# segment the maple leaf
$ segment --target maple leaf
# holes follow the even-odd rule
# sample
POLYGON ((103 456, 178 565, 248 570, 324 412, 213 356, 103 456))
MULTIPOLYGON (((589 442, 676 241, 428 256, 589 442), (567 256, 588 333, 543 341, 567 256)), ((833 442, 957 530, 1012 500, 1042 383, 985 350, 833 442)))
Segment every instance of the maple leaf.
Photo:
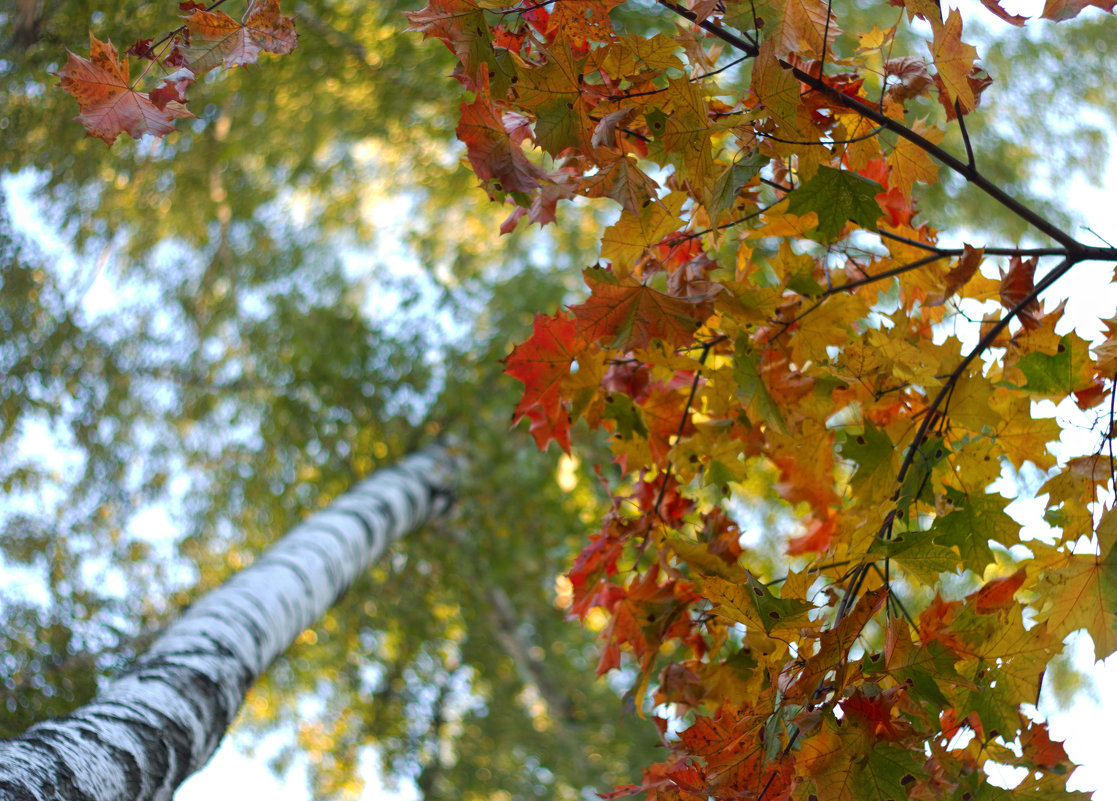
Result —
POLYGON ((910 723, 904 720, 896 706, 904 695, 905 689, 901 687, 894 687, 882 691, 871 697, 860 689, 838 703, 843 713, 867 731, 876 740, 897 742, 914 735, 914 730, 910 723))
POLYGON ((782 64, 774 51, 774 43, 767 39, 762 42, 752 71, 751 82, 752 90, 771 114, 783 126, 793 131, 799 131, 800 91, 799 81, 782 64))
POLYGON ((730 582, 720 578, 708 576, 701 581, 702 594, 714 604, 714 612, 729 619, 770 633, 789 630, 812 609, 814 605, 800 599, 778 597, 752 574, 746 572, 746 582, 730 582))
POLYGON ((524 393, 514 412, 512 426, 527 416, 531 423, 530 429, 540 450, 544 450, 553 438, 568 453, 570 444, 568 411, 564 408, 560 390, 561 382, 569 375, 572 363, 585 344, 571 319, 562 313, 550 317, 540 314, 534 320, 532 337, 515 347, 505 361, 505 373, 524 383, 524 393))
POLYGON ((1048 566, 1034 587, 1044 605, 1040 616, 1059 638, 1080 628, 1085 628, 1093 639, 1096 659, 1102 659, 1117 651, 1117 550, 1117 513, 1112 509, 1103 514, 1096 531, 1100 546, 1098 555, 1057 553, 1050 557, 1048 566))
POLYGON ((528 160, 520 145, 528 133, 523 128, 515 125, 509 130, 491 98, 487 65, 482 65, 475 99, 470 103, 462 102, 460 121, 457 130, 458 138, 467 146, 467 156, 477 175, 484 181, 496 180, 496 191, 528 193, 539 187, 546 174, 542 169, 528 160))
POLYGON ((183 17, 189 36, 189 44, 182 49, 188 60, 187 66, 198 76, 220 66, 228 68, 256 63, 261 52, 283 55, 292 53, 297 43, 294 18, 280 16, 279 0, 251 0, 240 23, 221 11, 210 11, 195 9, 183 17))
POLYGON ((714 132, 710 124, 708 104, 699 87, 692 81, 685 79, 672 79, 668 81, 666 94, 672 110, 666 118, 660 140, 667 153, 676 154, 683 173, 696 183, 705 184, 713 169, 712 142, 711 137, 714 132))
POLYGON ((647 440, 652 457, 656 464, 664 465, 674 438, 693 434, 694 428, 687 410, 687 396, 676 389, 657 383, 650 387, 647 399, 641 405, 641 413, 647 428, 647 440))
POLYGON ((589 120, 587 103, 582 91, 583 80, 586 58, 577 58, 568 44, 560 44, 545 50, 547 58, 545 65, 530 68, 520 67, 517 72, 516 92, 518 105, 533 112, 536 118, 534 140, 546 151, 555 157, 570 147, 579 147, 585 152, 592 152, 591 137, 595 126, 589 120))
POLYGON ((963 247, 963 254, 945 278, 942 293, 929 298, 928 305, 941 305, 965 286, 976 273, 983 259, 984 253, 984 248, 975 248, 966 243, 963 247))
POLYGON ((925 95, 934 85, 934 81, 923 58, 908 57, 889 59, 884 62, 884 69, 887 77, 894 80, 889 80, 887 94, 889 99, 900 104, 907 100, 925 95))
POLYGON ((803 58, 822 59, 841 33, 837 20, 831 12, 829 4, 820 0, 788 0, 783 6, 783 12, 772 35, 773 39, 776 43, 776 53, 782 57, 794 52, 803 58))
POLYGON ((655 195, 658 184, 639 168, 635 160, 626 156, 621 156, 615 159, 607 158, 606 162, 596 174, 583 179, 580 184, 580 191, 590 198, 609 197, 618 202, 625 211, 638 218, 655 195))
POLYGON ((613 35, 613 28, 609 15, 611 9, 622 4, 625 0, 564 0, 556 5, 546 24, 546 33, 550 39, 562 38, 574 41, 589 39, 605 41, 613 35))
POLYGON ((847 221, 852 221, 868 229, 875 230, 882 210, 874 197, 884 189, 880 184, 853 172, 822 166, 813 178, 789 195, 788 211, 793 214, 802 215, 812 212, 818 215, 817 233, 823 241, 832 241, 838 237, 847 221))
POLYGON ((1052 770, 1061 767, 1065 770, 1073 766, 1061 742, 1051 740, 1046 722, 1028 721, 1020 736, 1021 746, 1024 756, 1036 767, 1046 770, 1052 770))
MULTIPOLYGON (((493 50, 494 38, 502 38, 505 44, 509 44, 507 38, 494 36, 485 20, 483 11, 479 5, 471 0, 430 0, 430 4, 419 12, 403 12, 410 22, 407 30, 421 32, 425 38, 439 38, 460 62, 460 67, 453 74, 468 90, 477 91, 481 66, 487 65, 495 81, 497 73, 492 72, 499 65, 493 50)), ((544 8, 537 8, 536 12, 545 12, 544 8)))
POLYGON ((983 6, 999 18, 1008 23, 1020 27, 1025 25, 1029 17, 1012 14, 1002 7, 999 0, 981 0, 983 6))
MULTIPOLYGON (((1026 298, 1034 289, 1034 274, 1038 258, 1025 259, 1017 255, 1010 258, 1008 273, 1001 272, 1000 300, 1003 306, 1011 310, 1022 304, 1026 298)), ((1027 330, 1039 327, 1039 319, 1042 313, 1038 300, 1033 299, 1017 312, 1017 317, 1027 330)))
POLYGON ((587 341, 609 340, 608 347, 624 351, 647 348, 654 339, 659 339, 671 348, 690 344, 695 332, 711 311, 708 300, 675 298, 631 279, 617 279, 605 270, 586 270, 584 277, 592 296, 584 303, 569 307, 576 322, 578 334, 587 341))
POLYGON ((602 239, 602 257, 610 261, 618 274, 625 275, 632 271, 649 248, 659 243, 679 228, 681 221, 678 216, 687 197, 681 192, 673 192, 667 196, 646 204, 635 213, 625 210, 617 222, 607 228, 602 239))
POLYGON ((967 601, 972 602, 974 609, 980 614, 987 614, 1007 607, 1012 604, 1015 592, 1023 585, 1027 577, 1026 568, 1021 568, 1011 575, 991 580, 985 584, 978 590, 967 597, 967 601))
POLYGON ((931 45, 931 51, 940 77, 946 89, 951 105, 958 103, 965 112, 975 109, 974 93, 967 78, 973 69, 977 54, 976 48, 961 41, 962 29, 962 16, 956 8, 951 10, 945 23, 933 24, 934 41, 931 45))
MULTIPOLYGON (((902 196, 910 196, 914 183, 918 181, 930 185, 936 183, 939 167, 931 159, 926 150, 907 139, 899 138, 887 161, 891 169, 890 176, 892 186, 899 190, 902 196)), ((934 144, 940 142, 944 133, 941 129, 926 126, 921 120, 917 120, 913 126, 913 131, 934 144)))
POLYGON ((84 125, 88 135, 99 138, 111 145, 122 132, 137 139, 146 134, 162 136, 174 130, 173 120, 193 117, 179 99, 160 97, 158 103, 147 93, 135 91, 130 81, 128 59, 120 60, 116 50, 111 43, 98 41, 90 32, 90 60, 68 52, 68 62, 58 73, 60 87, 70 94, 78 101, 81 112, 76 119, 84 125))
MULTIPOLYGON (((834 670, 839 674, 843 671, 850 649, 868 624, 884 605, 889 593, 887 589, 882 587, 865 593, 858 601, 853 610, 834 626, 823 631, 818 637, 818 647, 816 652, 805 660, 794 685, 787 690, 791 694, 809 698, 815 693, 821 681, 834 670)), ((833 680, 839 685, 843 682, 839 675, 833 680)), ((840 692, 841 686, 836 687, 840 692)))

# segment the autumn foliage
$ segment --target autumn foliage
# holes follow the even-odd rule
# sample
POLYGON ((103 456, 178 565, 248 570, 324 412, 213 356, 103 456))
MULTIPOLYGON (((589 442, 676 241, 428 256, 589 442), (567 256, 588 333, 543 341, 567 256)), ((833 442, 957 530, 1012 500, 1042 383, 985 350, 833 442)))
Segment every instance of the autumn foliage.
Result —
POLYGON ((60 86, 77 99, 81 112, 78 119, 90 134, 111 144, 123 132, 137 139, 146 134, 162 136, 174 130, 173 120, 194 116, 187 108, 186 89, 202 75, 217 68, 229 68, 256 63, 261 51, 279 54, 291 53, 297 43, 293 19, 279 14, 279 0, 252 0, 240 22, 221 11, 214 11, 219 2, 208 8, 191 0, 179 4, 183 25, 155 44, 152 39, 137 40, 126 52, 146 63, 137 79, 131 79, 129 59, 120 57, 115 47, 90 35, 90 59, 69 52, 67 63, 58 74, 60 86), (136 88, 149 73, 154 87, 147 92, 136 88))
MULTIPOLYGON (((537 445, 573 451, 575 423, 606 433, 616 466, 608 485, 613 504, 569 572, 575 616, 605 613, 599 673, 628 667, 635 678, 629 698, 661 733, 665 758, 605 797, 644 793, 649 799, 1061 799, 1072 767, 1061 747, 1022 708, 1036 701, 1045 669, 1071 632, 1088 631, 1099 659, 1117 651, 1117 513, 1100 508, 1115 480, 1108 418, 1096 453, 1061 461, 1050 448, 1062 431, 1054 418, 1036 414, 1035 400, 1067 401, 1111 418, 1117 324, 1094 346, 1062 324, 1063 307, 1044 302, 1043 293, 1083 260, 1117 261, 1117 248, 1087 246, 986 177, 965 129, 993 80, 964 36, 963 13, 926 0, 893 0, 877 9, 890 26, 853 27, 863 12, 818 0, 627 0, 435 0, 409 17, 412 29, 449 47, 463 91, 457 134, 488 198, 510 210, 501 232, 598 209, 614 211, 580 302, 537 314, 531 334, 508 355, 505 371, 525 385, 513 422, 526 419, 537 445), (945 169, 1033 228, 1038 247, 986 241, 965 230, 966 245, 950 246, 916 196, 945 169), (1043 488, 1053 540, 1024 539, 992 482, 1027 463, 1049 473, 1043 488), (794 524, 779 571, 743 547, 734 512, 751 503, 780 509, 794 524), (987 782, 987 762, 1027 769, 1018 788, 1004 791, 987 782), (942 148, 947 132, 957 132, 962 153, 942 148)), ((180 95, 135 93, 113 50, 94 40, 91 62, 72 55, 61 81, 82 102, 82 120, 94 135, 161 133, 184 112, 180 95), (79 81, 93 66, 111 75, 97 94, 79 81)), ((280 53, 293 36, 256 36, 264 4, 252 4, 243 23, 208 24, 210 13, 192 9, 162 65, 193 71, 248 62, 258 48, 280 53)), ((1114 3, 1048 0, 1041 17, 1064 21, 1091 4, 1110 11, 1114 3)), ((1028 21, 987 0, 988 11, 1014 26, 1028 21)))

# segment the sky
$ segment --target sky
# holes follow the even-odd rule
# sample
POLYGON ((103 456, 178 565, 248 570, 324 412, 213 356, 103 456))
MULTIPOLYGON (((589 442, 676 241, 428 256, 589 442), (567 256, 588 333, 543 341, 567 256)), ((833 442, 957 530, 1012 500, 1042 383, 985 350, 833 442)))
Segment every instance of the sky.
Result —
MULTIPOLYGON (((1086 636, 1076 635, 1067 648, 1073 652, 1076 666, 1092 675, 1092 686, 1080 694, 1071 708, 1059 710, 1044 702, 1036 713, 1048 718, 1053 739, 1065 741, 1071 759, 1081 765, 1069 784, 1072 788, 1094 791, 1094 801, 1117 801, 1117 761, 1113 755, 1110 721, 1117 719, 1117 657, 1093 666, 1092 646, 1086 636)), ((285 777, 277 778, 266 764, 291 734, 278 733, 257 744, 235 733, 226 739, 211 762, 182 786, 176 795, 176 801, 210 801, 241 796, 286 801, 307 801, 305 763, 297 759, 285 777), (248 757, 243 750, 254 745, 254 754, 248 757)), ((1062 296, 1068 300, 1067 321, 1095 321, 1113 315, 1117 305, 1112 266, 1084 264, 1077 267, 1048 297, 1049 308, 1062 296)), ((1087 226, 1109 242, 1117 242, 1117 220, 1110 210, 1117 207, 1112 191, 1079 182, 1067 196, 1068 205, 1079 213, 1087 226)), ((1096 445, 1096 434, 1076 427, 1073 409, 1060 407, 1055 413, 1070 422, 1064 442, 1068 453, 1087 452, 1096 445)), ((16 225, 43 243, 43 226, 33 203, 12 203, 16 225)), ((1034 527, 1037 536, 1043 529, 1036 522, 1042 512, 1042 502, 1020 501, 1012 510, 1021 522, 1034 527)), ((366 771, 368 798, 416 798, 410 787, 397 794, 384 789, 371 769, 366 771)), ((4 184, 11 197, 26 197, 31 183, 20 180, 4 184)), ((1117 163, 1111 158, 1106 171, 1105 187, 1117 187, 1117 163)), ((1036 2, 1008 3, 1003 4, 1017 13, 1036 13, 1036 2)), ((1078 332, 1089 340, 1097 337, 1097 327, 1090 322, 1078 332)), ((1074 232, 1086 242, 1097 241, 1083 230, 1074 232)), ((983 22, 988 22, 989 14, 978 11, 983 22)), ((92 292, 89 301, 97 304, 97 292, 92 292)))

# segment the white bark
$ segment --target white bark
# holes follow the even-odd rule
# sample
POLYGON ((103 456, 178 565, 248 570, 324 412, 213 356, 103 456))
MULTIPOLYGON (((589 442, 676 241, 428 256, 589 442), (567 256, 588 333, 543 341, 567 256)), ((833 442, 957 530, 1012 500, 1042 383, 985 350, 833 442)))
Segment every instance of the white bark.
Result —
POLYGON ((437 446, 410 457, 393 467, 377 472, 323 510, 308 517, 248 567, 186 609, 124 674, 110 681, 90 704, 65 717, 36 724, 16 739, 0 742, 0 801, 170 801, 177 787, 210 758, 239 708, 249 687, 294 638, 322 615, 391 543, 443 510, 450 504, 454 471, 450 454, 437 446))

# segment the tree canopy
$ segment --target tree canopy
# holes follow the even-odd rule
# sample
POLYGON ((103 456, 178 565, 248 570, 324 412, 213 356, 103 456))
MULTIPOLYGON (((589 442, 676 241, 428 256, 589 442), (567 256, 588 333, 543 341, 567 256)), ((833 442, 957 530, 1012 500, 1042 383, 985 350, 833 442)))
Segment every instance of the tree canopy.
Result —
MULTIPOLYGON (((458 520, 378 571, 278 667, 249 710, 256 725, 304 716, 299 744, 317 757, 319 796, 354 794, 359 750, 376 741, 388 773, 413 779, 427 796, 571 797, 604 781, 653 797, 998 797, 985 778, 985 761, 1028 768, 1018 794, 1057 797, 1071 766, 1042 724, 1020 714, 1067 634, 1086 627, 1100 657, 1114 650, 1110 518, 1097 505, 1112 493, 1110 339, 1089 343, 1042 293, 1083 259, 1117 260, 1112 247, 1087 245, 1053 191, 1095 163, 1114 115, 1110 17, 1048 2, 1041 34, 973 35, 974 15, 915 1, 861 8, 821 3, 514 3, 442 0, 410 13, 411 28, 448 46, 423 46, 402 28, 403 3, 363 8, 299 4, 295 53, 188 86, 204 70, 251 60, 240 23, 186 3, 188 36, 130 49, 153 83, 112 89, 140 118, 83 102, 83 120, 95 134, 161 132, 145 102, 178 124, 164 144, 82 140, 69 98, 49 88, 48 69, 71 85, 87 68, 75 54, 89 21, 114 36, 170 30, 164 7, 23 6, 3 21, 17 56, 2 63, 11 88, 0 111, 5 170, 32 170, 40 197, 93 269, 55 264, 4 234, 4 422, 13 510, 5 522, 4 558, 48 576, 46 604, 20 604, 5 698, 16 730, 91 693, 90 670, 127 657, 194 577, 209 585, 247 560, 260 544, 371 468, 448 429, 467 443, 473 467, 458 520), (1022 539, 996 480, 1031 466, 1043 473, 1051 540, 1022 539), (1053 448, 1061 427, 1037 403, 1072 402, 1096 418, 1097 450, 1069 455, 1053 448), (179 509, 178 558, 159 558, 131 520, 137 508, 179 509), (26 457, 29 432, 39 426, 62 438, 75 456, 66 472, 26 457), (504 430, 511 413, 544 449, 552 441, 580 458, 536 455, 504 430), (742 549, 740 522, 758 514, 770 523, 764 543, 742 549), (571 611, 602 636, 597 648, 560 618, 571 611), (620 673, 628 712, 594 673, 620 673), (98 289, 122 294, 98 314, 88 299, 98 289), (566 581, 554 582, 572 549, 580 552, 566 581), (106 573, 136 591, 104 591, 106 573), (574 467, 601 463, 600 481, 574 467)), ((124 70, 95 32, 90 63, 124 70)), ((257 1, 243 19, 252 28, 275 4, 257 1)))

